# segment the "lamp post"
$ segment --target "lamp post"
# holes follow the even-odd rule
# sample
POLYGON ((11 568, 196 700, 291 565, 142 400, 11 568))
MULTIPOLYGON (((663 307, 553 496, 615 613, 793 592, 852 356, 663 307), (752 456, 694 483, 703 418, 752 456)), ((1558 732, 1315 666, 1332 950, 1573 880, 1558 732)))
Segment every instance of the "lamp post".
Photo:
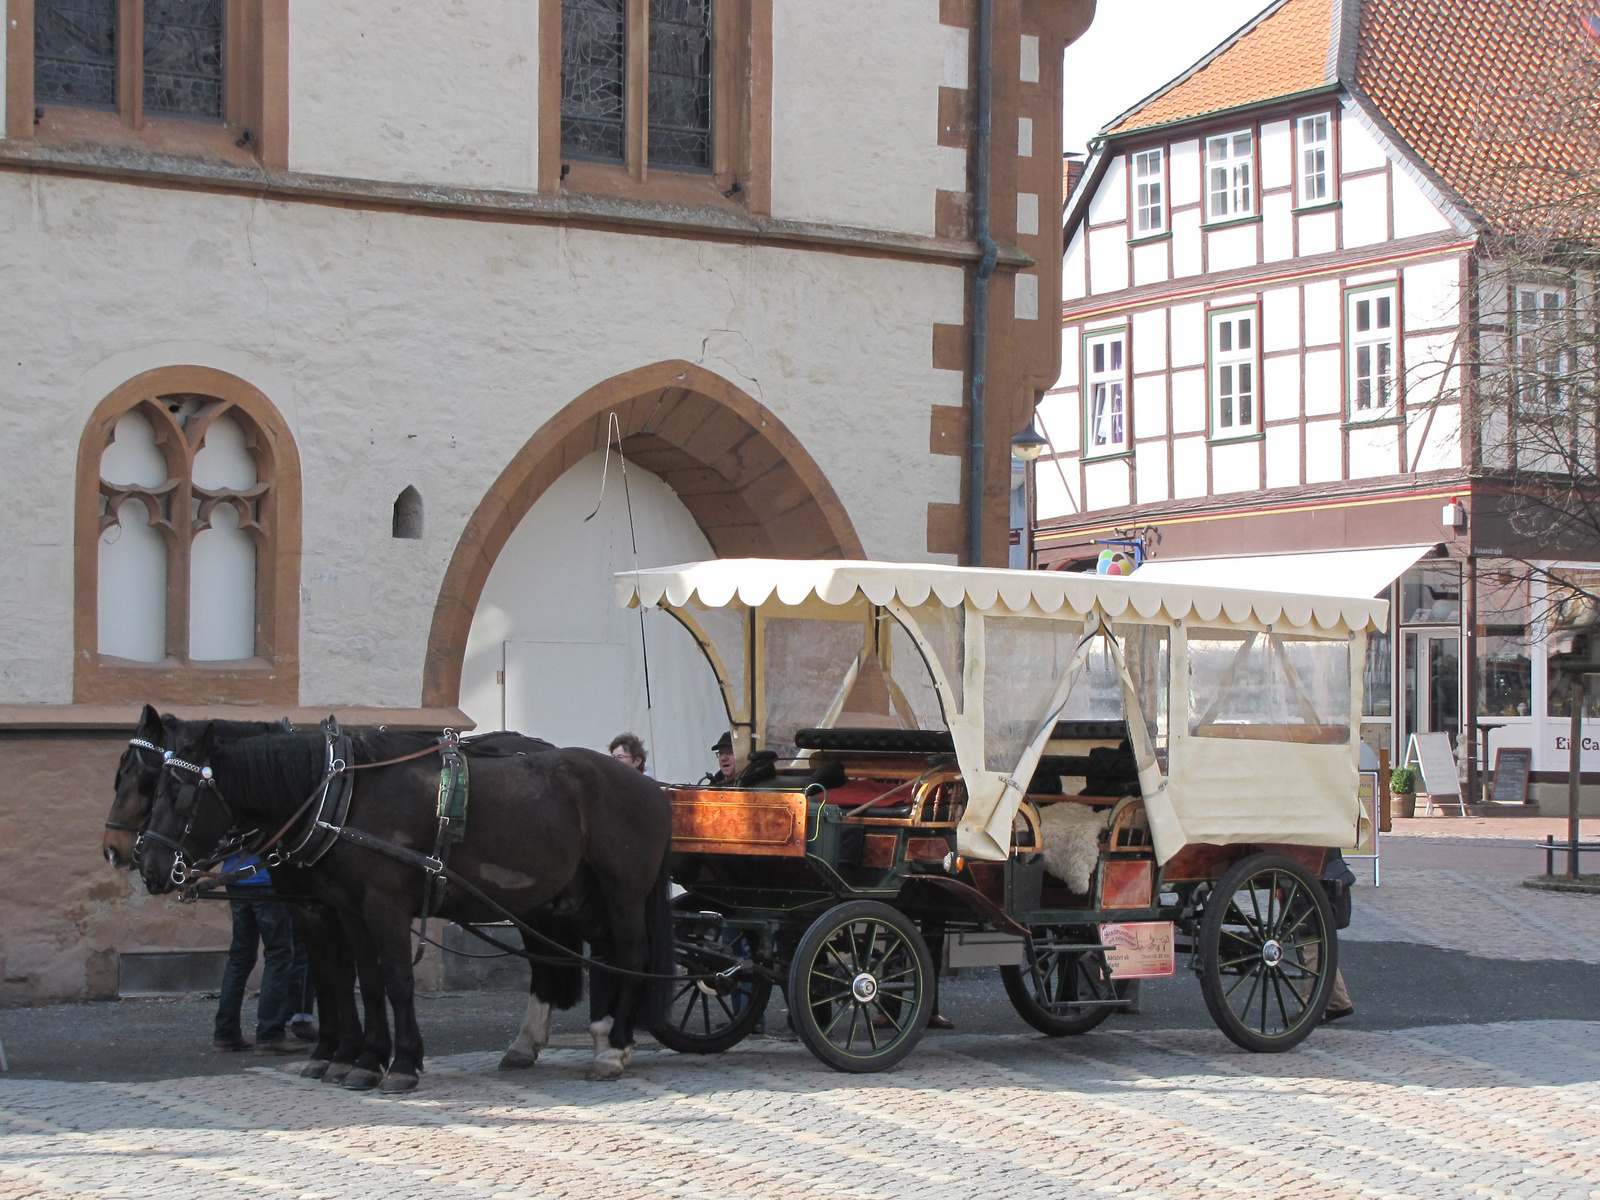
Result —
POLYGON ((1031 419, 1026 429, 1011 439, 1011 455, 1022 462, 1033 462, 1051 444, 1035 428, 1031 419))

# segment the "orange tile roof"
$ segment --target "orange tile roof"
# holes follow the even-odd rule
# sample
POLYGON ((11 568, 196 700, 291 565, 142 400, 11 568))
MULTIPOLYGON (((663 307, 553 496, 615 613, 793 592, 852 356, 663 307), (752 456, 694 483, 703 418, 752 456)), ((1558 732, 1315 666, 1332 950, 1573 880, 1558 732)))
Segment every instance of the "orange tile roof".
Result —
POLYGON ((1106 132, 1121 133, 1182 120, 1296 93, 1331 83, 1329 44, 1333 28, 1333 0, 1285 0, 1193 71, 1116 121, 1106 132))
POLYGON ((1600 44, 1583 19, 1600 26, 1598 0, 1363 0, 1354 83, 1427 166, 1492 224, 1595 229, 1596 190, 1600 180, 1600 44))
POLYGON ((1334 19, 1344 0, 1280 0, 1245 29, 1163 90, 1115 121, 1105 133, 1118 135, 1284 97, 1334 82, 1342 59, 1343 83, 1387 122, 1427 169, 1490 223, 1600 232, 1600 0, 1355 0, 1342 21, 1334 19), (1344 46, 1329 46, 1336 35, 1344 46))

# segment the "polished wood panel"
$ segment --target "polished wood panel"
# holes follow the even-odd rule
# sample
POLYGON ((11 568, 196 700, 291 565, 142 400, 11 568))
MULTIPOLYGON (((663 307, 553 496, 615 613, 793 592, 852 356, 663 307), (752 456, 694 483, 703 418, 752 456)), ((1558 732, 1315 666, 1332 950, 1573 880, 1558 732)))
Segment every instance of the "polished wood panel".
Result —
POLYGON ((859 866, 881 869, 887 869, 893 865, 896 845, 898 838, 897 834, 865 834, 862 851, 859 862, 859 866))
POLYGON ((1108 860, 1103 864, 1102 907, 1106 909, 1142 909, 1151 907, 1153 900, 1153 860, 1108 860))
POLYGON ((1162 874, 1163 882, 1207 880, 1217 879, 1246 852, 1246 847, 1239 845, 1229 845, 1223 846, 1192 843, 1183 847, 1166 863, 1162 874))
POLYGON ((807 799, 802 793, 726 791, 693 789, 667 789, 673 812, 673 849, 680 852, 801 857, 805 855, 807 799))
POLYGON ((943 838, 921 838, 913 837, 908 839, 905 858, 909 861, 924 862, 938 862, 943 860, 951 850, 947 840, 943 838))

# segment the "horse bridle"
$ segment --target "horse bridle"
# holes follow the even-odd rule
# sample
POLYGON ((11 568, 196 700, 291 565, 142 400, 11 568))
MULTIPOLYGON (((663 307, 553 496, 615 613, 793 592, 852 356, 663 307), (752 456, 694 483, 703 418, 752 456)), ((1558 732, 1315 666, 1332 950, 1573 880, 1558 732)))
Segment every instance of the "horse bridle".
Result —
MULTIPOLYGON (((181 784, 178 798, 174 803, 174 810, 186 819, 184 828, 176 840, 148 827, 142 832, 140 840, 148 839, 174 850, 174 861, 170 873, 171 882, 177 887, 183 887, 189 880, 191 868, 186 859, 184 845, 192 831, 200 806, 201 793, 210 789, 231 819, 232 811, 214 782, 212 768, 190 763, 176 757, 172 751, 164 751, 160 771, 187 771, 195 777, 193 782, 181 784)), ((238 839, 226 839, 223 846, 229 846, 238 839)), ((196 864, 197 868, 203 869, 202 864, 196 864)))
MULTIPOLYGON (((104 828, 112 830, 133 833, 135 838, 131 859, 134 866, 138 866, 142 845, 147 830, 149 815, 147 811, 144 824, 136 825, 108 820, 104 822, 104 828)), ((147 740, 137 737, 129 739, 128 746, 136 752, 149 752, 160 756, 163 762, 170 756, 170 751, 147 740)), ((161 763, 155 765, 158 771, 161 763)))

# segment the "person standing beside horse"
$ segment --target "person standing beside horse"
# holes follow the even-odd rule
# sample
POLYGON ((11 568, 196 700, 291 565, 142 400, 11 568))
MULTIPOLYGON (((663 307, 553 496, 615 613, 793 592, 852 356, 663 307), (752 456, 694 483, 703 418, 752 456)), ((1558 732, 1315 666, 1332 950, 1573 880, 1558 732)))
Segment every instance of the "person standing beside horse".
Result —
POLYGON ((258 870, 227 885, 232 914, 233 934, 224 971, 214 1029, 212 1049, 217 1052, 236 1052, 252 1047, 242 1036, 242 1008, 247 979, 255 965, 259 941, 263 967, 258 1003, 254 1050, 257 1055, 292 1054, 305 1048, 287 1037, 286 1030, 296 1004, 290 993, 294 962, 293 931, 289 911, 282 902, 268 898, 273 892, 270 878, 254 856, 236 855, 223 863, 225 873, 257 866, 258 870))
POLYGON ((608 751, 611 756, 632 766, 642 774, 649 776, 646 766, 648 753, 640 738, 631 732, 625 732, 614 737, 608 745, 608 751))

